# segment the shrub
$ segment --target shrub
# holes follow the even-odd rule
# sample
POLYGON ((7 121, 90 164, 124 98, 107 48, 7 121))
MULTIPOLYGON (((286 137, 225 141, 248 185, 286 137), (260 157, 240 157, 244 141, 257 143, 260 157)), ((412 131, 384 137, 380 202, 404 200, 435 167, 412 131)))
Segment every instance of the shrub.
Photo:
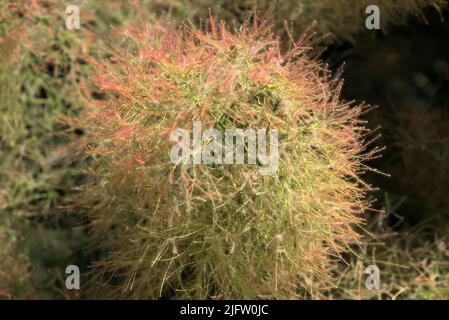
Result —
POLYGON ((378 148, 364 154, 367 132, 359 118, 364 107, 339 102, 339 80, 332 78, 321 63, 307 57, 306 36, 292 44, 289 53, 281 53, 278 41, 264 23, 245 24, 235 33, 212 21, 204 31, 186 27, 176 29, 156 21, 150 25, 130 26, 120 34, 124 45, 114 49, 111 58, 95 62, 93 80, 106 97, 89 106, 85 116, 76 121, 86 125, 87 135, 83 141, 92 164, 88 171, 90 179, 84 186, 78 203, 88 215, 93 235, 106 252, 94 266, 94 280, 109 280, 117 295, 136 298, 301 298, 318 296, 321 288, 331 283, 328 276, 330 266, 351 243, 357 242, 358 236, 353 227, 361 223, 369 205, 364 194, 371 188, 360 180, 360 175, 369 168, 361 162, 376 155, 378 148), (259 175, 260 165, 213 165, 173 164, 168 154, 174 144, 169 137, 175 128, 192 129, 192 121, 201 121, 203 128, 214 128, 223 131, 230 128, 271 128, 279 131, 279 167, 272 176, 259 175))

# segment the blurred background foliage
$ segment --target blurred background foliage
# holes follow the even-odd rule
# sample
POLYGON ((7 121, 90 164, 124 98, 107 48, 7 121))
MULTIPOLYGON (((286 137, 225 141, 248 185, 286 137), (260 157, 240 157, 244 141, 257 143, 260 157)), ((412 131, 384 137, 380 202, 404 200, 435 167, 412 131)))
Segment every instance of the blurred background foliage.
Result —
MULTIPOLYGON (((55 288, 63 266, 68 263, 82 246, 72 218, 61 214, 60 207, 65 196, 74 185, 75 167, 67 148, 73 137, 64 133, 64 127, 58 120, 59 115, 74 115, 82 106, 84 99, 80 91, 87 65, 81 60, 87 45, 81 33, 71 32, 65 28, 65 10, 55 2, 48 3, 7 1, 1 3, 1 44, 2 58, 1 62, 0 141, 1 156, 0 161, 0 217, 5 228, 0 240, 5 251, 1 256, 0 265, 14 269, 18 279, 12 282, 15 286, 7 294, 13 297, 52 298, 55 294, 55 288), (17 262, 17 271, 13 266, 17 262)), ((5 285, 0 277, 0 287, 5 285)))
MULTIPOLYGON (((78 260, 85 242, 81 231, 76 229, 79 218, 63 213, 65 198, 80 179, 79 166, 70 145, 83 132, 68 133, 60 118, 77 114, 82 108, 89 95, 86 57, 94 55, 97 47, 105 37, 100 36, 102 32, 109 32, 110 24, 121 15, 114 2, 102 7, 103 15, 100 20, 94 15, 96 3, 92 2, 90 10, 82 10, 83 30, 67 30, 65 24, 66 17, 64 1, 2 1, 0 5, 1 18, 0 27, 0 48, 2 58, 0 62, 0 90, 1 94, 0 109, 0 224, 2 228, 0 234, 0 246, 5 252, 0 251, 0 269, 5 274, 16 273, 17 281, 0 277, 0 287, 6 296, 20 298, 27 297, 50 298, 60 294, 56 290, 64 284, 60 280, 66 267, 72 260, 78 260), (5 289, 13 283, 13 289, 5 289)), ((73 1, 74 5, 83 6, 83 1, 73 1)))
MULTIPOLYGON (((69 132, 60 119, 81 112, 86 101, 94 93, 88 79, 89 68, 88 60, 101 54, 99 49, 114 39, 115 27, 147 14, 164 15, 178 23, 186 19, 195 25, 208 18, 210 12, 236 26, 252 15, 254 8, 273 25, 281 39, 298 38, 304 30, 316 31, 316 46, 323 49, 322 58, 336 71, 343 70, 343 98, 380 106, 366 116, 372 128, 382 127, 382 138, 376 143, 387 146, 384 156, 370 165, 392 176, 370 175, 366 178, 379 187, 376 206, 380 213, 371 216, 366 227, 364 244, 345 256, 347 263, 336 263, 334 276, 339 279, 339 286, 326 293, 328 298, 449 299, 449 183, 448 167, 449 141, 449 46, 447 41, 449 33, 448 15, 445 0, 374 0, 381 10, 382 31, 369 31, 364 28, 366 6, 373 1, 344 0, 337 4, 332 0, 242 1, 178 0, 106 1, 81 0, 69 2, 81 8, 81 30, 66 30, 66 1, 6 1, 0 2, 0 298, 93 298, 89 290, 75 293, 63 289, 65 265, 78 264, 85 271, 99 253, 94 250, 86 250, 90 235, 81 227, 86 223, 75 214, 68 214, 64 207, 84 177, 80 169, 85 167, 71 151, 71 146, 84 131, 69 132), (364 267, 375 262, 381 270, 381 290, 374 293, 364 289, 364 267)), ((107 293, 98 289, 94 297, 107 297, 107 293)))

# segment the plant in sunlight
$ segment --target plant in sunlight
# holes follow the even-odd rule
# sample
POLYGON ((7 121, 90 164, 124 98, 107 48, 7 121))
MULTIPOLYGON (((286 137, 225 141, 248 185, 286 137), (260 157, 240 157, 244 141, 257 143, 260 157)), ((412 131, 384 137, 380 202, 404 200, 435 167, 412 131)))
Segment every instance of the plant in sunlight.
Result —
POLYGON ((366 150, 368 133, 359 117, 366 108, 339 102, 340 81, 331 76, 321 63, 308 57, 306 35, 293 43, 288 53, 281 53, 279 43, 264 22, 247 23, 234 32, 212 19, 200 30, 187 26, 178 28, 156 21, 149 24, 128 25, 120 34, 122 45, 110 50, 111 58, 96 61, 93 80, 106 97, 94 101, 83 116, 71 122, 86 125, 86 136, 83 140, 87 156, 92 159, 88 178, 74 207, 88 214, 91 232, 105 252, 93 267, 94 280, 104 281, 117 296, 139 298, 302 298, 319 296, 321 288, 332 285, 329 275, 330 266, 350 244, 359 241, 354 227, 363 222, 363 214, 371 207, 364 194, 371 188, 358 177, 368 169, 362 161, 377 156, 379 149, 366 150), (201 121, 203 128, 225 129, 272 128, 279 132, 279 166, 271 176, 259 174, 260 164, 174 164, 170 159, 170 151, 176 142, 169 138, 176 128, 191 130, 193 121, 201 121))

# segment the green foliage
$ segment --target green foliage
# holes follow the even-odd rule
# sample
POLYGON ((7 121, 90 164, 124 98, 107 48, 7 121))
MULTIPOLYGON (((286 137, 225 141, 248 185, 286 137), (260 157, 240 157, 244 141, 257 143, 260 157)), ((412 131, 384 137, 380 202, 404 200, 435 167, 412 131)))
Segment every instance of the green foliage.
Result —
POLYGON ((337 79, 331 79, 322 65, 306 56, 304 42, 297 42, 289 53, 283 54, 269 29, 263 25, 244 26, 231 34, 224 25, 211 24, 206 32, 188 28, 178 30, 153 21, 153 25, 130 27, 123 33, 127 38, 126 45, 115 49, 111 59, 97 61, 93 80, 108 97, 89 107, 86 118, 81 118, 79 123, 87 123, 87 154, 94 159, 89 171, 90 181, 84 187, 78 202, 88 214, 93 235, 108 253, 95 264, 95 279, 110 279, 120 297, 157 298, 163 296, 173 298, 281 298, 318 297, 321 288, 327 285, 330 264, 349 244, 357 241, 358 235, 352 228, 363 220, 360 215, 370 208, 363 195, 369 188, 358 176, 368 169, 361 161, 375 155, 378 149, 364 155, 366 131, 358 119, 362 107, 338 103, 339 86, 337 79), (168 136, 177 127, 191 129, 193 121, 201 121, 204 128, 276 128, 280 135, 279 170, 271 176, 261 177, 258 165, 174 165, 168 158, 173 143, 168 136))
POLYGON ((60 208, 64 201, 64 196, 74 184, 74 178, 71 170, 72 162, 69 143, 75 138, 65 134, 65 128, 58 119, 62 115, 75 115, 85 102, 80 87, 85 84, 83 79, 87 69, 82 59, 86 44, 80 32, 66 30, 64 4, 58 1, 35 2, 21 1, 2 1, 0 10, 3 17, 0 27, 0 48, 2 59, 0 63, 0 199, 0 226, 6 229, 1 240, 6 252, 1 260, 2 265, 21 271, 1 274, 0 278, 8 276, 10 281, 0 281, 0 289, 7 291, 13 289, 1 286, 13 284, 16 289, 9 293, 11 297, 52 297, 55 293, 51 287, 57 275, 52 268, 56 268, 63 272, 65 263, 70 260, 73 250, 82 243, 68 245, 73 237, 79 237, 78 232, 61 231, 62 226, 73 225, 72 221, 63 215, 60 208), (53 252, 63 242, 69 247, 53 252), (40 246, 40 253, 32 251, 40 246), (23 291, 16 287, 23 285, 23 291), (43 293, 47 288, 50 293, 43 293))
POLYGON ((29 269, 30 269, 28 256, 19 250, 18 245, 19 240, 16 229, 11 223, 10 219, 6 220, 4 216, 0 216, 0 299, 20 297, 31 297, 35 292, 34 288, 30 279, 29 269))

